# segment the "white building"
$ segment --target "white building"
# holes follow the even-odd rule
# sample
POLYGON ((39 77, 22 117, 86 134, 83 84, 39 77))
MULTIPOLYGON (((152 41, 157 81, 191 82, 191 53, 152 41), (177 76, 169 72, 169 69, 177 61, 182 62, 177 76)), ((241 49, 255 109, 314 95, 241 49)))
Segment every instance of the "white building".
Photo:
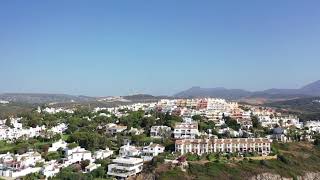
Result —
POLYGON ((150 145, 148 146, 143 147, 142 151, 141 156, 144 160, 145 161, 149 161, 153 159, 153 157, 155 157, 159 155, 159 154, 164 152, 165 148, 166 147, 160 146, 162 145, 150 143, 150 145))
POLYGON ((135 128, 131 127, 131 129, 127 132, 130 133, 132 135, 140 135, 144 133, 144 130, 142 129, 135 128))
POLYGON ((320 121, 308 121, 304 123, 306 124, 303 126, 309 129, 309 133, 310 131, 320 133, 320 121))
POLYGON ((37 162, 44 162, 44 159, 42 159, 41 154, 40 154, 37 152, 29 152, 19 155, 15 155, 15 159, 19 162, 20 162, 21 166, 27 167, 31 166, 35 166, 37 162))
POLYGON ((112 123, 110 123, 106 125, 106 133, 114 135, 115 134, 120 133, 126 130, 127 128, 127 126, 123 126, 112 123))
POLYGON ((113 153, 113 151, 108 148, 104 149, 106 150, 99 150, 95 152, 94 151, 94 156, 92 156, 96 159, 104 159, 110 157, 113 153))
POLYGON ((88 173, 91 172, 96 169, 102 166, 100 165, 102 164, 98 164, 93 163, 89 164, 86 168, 85 166, 85 170, 84 173, 88 173))
POLYGON ((53 161, 46 162, 42 168, 41 167, 40 173, 45 176, 46 176, 46 178, 52 177, 59 173, 60 171, 60 167, 58 163, 55 160, 51 160, 53 161))
POLYGON ((9 102, 10 101, 0 100, 0 104, 8 104, 9 102))
POLYGON ((46 129, 45 126, 37 126, 34 128, 30 127, 28 128, 24 128, 22 127, 22 123, 18 122, 22 119, 20 118, 11 118, 10 120, 13 127, 14 128, 9 127, 5 125, 0 125, 0 140, 8 140, 10 141, 15 140, 19 138, 23 138, 26 139, 41 136, 41 133, 46 129))
POLYGON ((50 129, 53 133, 57 134, 61 134, 68 129, 67 125, 63 123, 59 124, 58 125, 53 127, 50 129))
POLYGON ((44 159, 42 159, 40 154, 36 152, 27 152, 27 153, 20 155, 16 154, 16 155, 8 153, 6 154, 1 154, 0 157, 0 176, 15 178, 25 176, 28 174, 32 173, 39 172, 41 168, 35 167, 36 163, 39 162, 44 162, 44 159))
POLYGON ((271 151, 271 146, 272 140, 267 138, 235 138, 233 139, 192 139, 176 140, 175 145, 175 150, 183 155, 187 153, 194 153, 200 155, 207 153, 215 153, 219 152, 230 153, 236 152, 238 153, 255 152, 260 155, 264 156, 268 155, 271 151))
POLYGON ((69 144, 64 141, 60 139, 60 140, 52 144, 52 145, 48 150, 48 152, 54 152, 61 148, 62 150, 63 148, 63 150, 67 148, 67 144, 69 144))
POLYGON ((143 159, 139 158, 135 158, 129 157, 124 158, 118 157, 120 158, 114 159, 112 164, 108 165, 108 170, 107 174, 111 176, 113 176, 121 178, 127 178, 131 176, 135 175, 141 172, 143 168, 143 159))
POLYGON ((65 165, 67 166, 75 163, 80 162, 84 160, 90 160, 88 161, 93 162, 94 160, 90 151, 85 150, 85 149, 78 146, 72 149, 68 149, 65 151, 66 157, 65 165))
POLYGON ((175 127, 174 128, 174 138, 177 139, 194 139, 199 135, 198 124, 199 123, 193 122, 191 123, 176 123, 175 127))
POLYGON ((128 144, 121 147, 120 148, 119 152, 119 156, 124 157, 128 157, 139 156, 141 154, 141 150, 138 148, 134 146, 131 146, 128 142, 128 144))
POLYGON ((25 176, 32 173, 36 173, 40 171, 42 169, 39 167, 35 167, 19 168, 15 168, 1 167, 0 165, 0 176, 7 177, 16 178, 25 176))
POLYGON ((150 130, 150 136, 154 138, 163 138, 168 136, 169 137, 170 137, 172 133, 171 128, 172 127, 164 126, 152 126, 150 130))

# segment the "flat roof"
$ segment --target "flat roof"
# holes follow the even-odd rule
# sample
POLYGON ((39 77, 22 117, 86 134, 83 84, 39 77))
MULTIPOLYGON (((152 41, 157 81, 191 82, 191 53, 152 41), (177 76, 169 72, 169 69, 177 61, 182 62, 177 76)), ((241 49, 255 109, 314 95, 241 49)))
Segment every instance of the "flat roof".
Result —
POLYGON ((119 157, 113 160, 114 163, 118 163, 131 164, 143 163, 143 159, 139 158, 127 157, 119 157))

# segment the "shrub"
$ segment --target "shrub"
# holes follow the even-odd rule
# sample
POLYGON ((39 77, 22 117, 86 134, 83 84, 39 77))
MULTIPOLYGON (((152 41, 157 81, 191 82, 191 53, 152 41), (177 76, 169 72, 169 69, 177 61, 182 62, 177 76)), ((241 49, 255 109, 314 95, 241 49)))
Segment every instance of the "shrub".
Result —
POLYGON ((79 145, 75 143, 71 143, 66 146, 70 149, 72 149, 78 146, 79 145))
POLYGON ((189 153, 185 156, 187 157, 187 161, 198 161, 200 159, 198 155, 197 154, 193 154, 189 153))
POLYGON ((212 153, 207 155, 207 160, 211 161, 215 161, 217 158, 216 159, 216 154, 212 153))
POLYGON ((267 164, 265 160, 260 160, 260 165, 264 166, 268 165, 267 164))
POLYGON ((288 160, 284 155, 278 155, 278 160, 279 160, 284 163, 286 164, 290 164, 289 158, 288 160))
POLYGON ((45 159, 46 161, 57 160, 60 158, 60 154, 57 152, 49 152, 49 153, 45 155, 45 159))

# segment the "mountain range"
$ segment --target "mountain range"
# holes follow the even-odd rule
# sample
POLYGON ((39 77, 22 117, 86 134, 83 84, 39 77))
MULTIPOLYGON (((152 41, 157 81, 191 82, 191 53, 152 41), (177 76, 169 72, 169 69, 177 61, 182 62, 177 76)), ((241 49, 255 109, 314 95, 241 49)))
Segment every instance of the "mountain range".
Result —
POLYGON ((164 96, 155 96, 144 94, 137 94, 128 96, 116 97, 96 97, 82 96, 84 95, 79 96, 64 94, 56 94, 34 93, 3 93, 5 94, 0 94, 0 101, 6 101, 14 103, 26 103, 35 104, 54 103, 52 104, 61 103, 86 103, 90 102, 91 103, 96 102, 105 103, 128 102, 152 102, 165 98, 170 98, 172 97, 164 96))
POLYGON ((193 87, 184 91, 178 93, 174 95, 175 97, 182 98, 206 97, 212 97, 223 98, 233 100, 237 100, 245 98, 284 98, 286 99, 299 97, 320 96, 320 80, 314 82, 302 87, 298 89, 277 89, 275 88, 262 91, 249 91, 241 89, 227 89, 222 87, 214 88, 209 88, 193 87))
MULTIPOLYGON (((320 96, 320 80, 297 89, 277 89, 275 88, 262 91, 249 91, 241 89, 228 89, 221 87, 213 88, 209 88, 193 87, 184 91, 178 93, 173 96, 155 96, 144 94, 140 94, 128 96, 123 96, 122 98, 129 101, 134 102, 146 102, 155 101, 162 98, 184 98, 207 97, 211 97, 222 98, 230 100, 237 100, 252 103, 261 103, 293 99, 309 97, 320 96), (260 102, 249 102, 248 100, 252 101, 252 100, 260 102)), ((3 100, 11 102, 26 103, 70 103, 74 102, 76 103, 102 101, 107 98, 100 97, 78 96, 71 95, 65 94, 54 94, 32 93, 6 93, 4 94, 0 94, 0 100, 3 100)))

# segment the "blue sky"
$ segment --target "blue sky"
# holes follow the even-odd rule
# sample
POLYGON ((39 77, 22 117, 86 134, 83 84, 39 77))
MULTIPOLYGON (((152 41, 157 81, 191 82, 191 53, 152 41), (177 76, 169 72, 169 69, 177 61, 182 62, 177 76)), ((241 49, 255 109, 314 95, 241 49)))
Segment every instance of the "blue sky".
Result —
POLYGON ((274 87, 281 88, 297 88, 320 78, 320 1, 316 0, 303 1, 299 0, 270 0, 266 1, 248 0, 241 1, 235 0, 214 1, 210 0, 165 0, 159 1, 147 0, 143 1, 119 0, 110 1, 100 0, 74 0, 62 1, 30 0, 26 1, 2 0, 0 6, 0 92, 30 92, 79 94, 97 96, 134 94, 135 93, 147 93, 157 95, 171 95, 192 86, 211 87, 241 88, 251 90, 261 90, 274 87))

